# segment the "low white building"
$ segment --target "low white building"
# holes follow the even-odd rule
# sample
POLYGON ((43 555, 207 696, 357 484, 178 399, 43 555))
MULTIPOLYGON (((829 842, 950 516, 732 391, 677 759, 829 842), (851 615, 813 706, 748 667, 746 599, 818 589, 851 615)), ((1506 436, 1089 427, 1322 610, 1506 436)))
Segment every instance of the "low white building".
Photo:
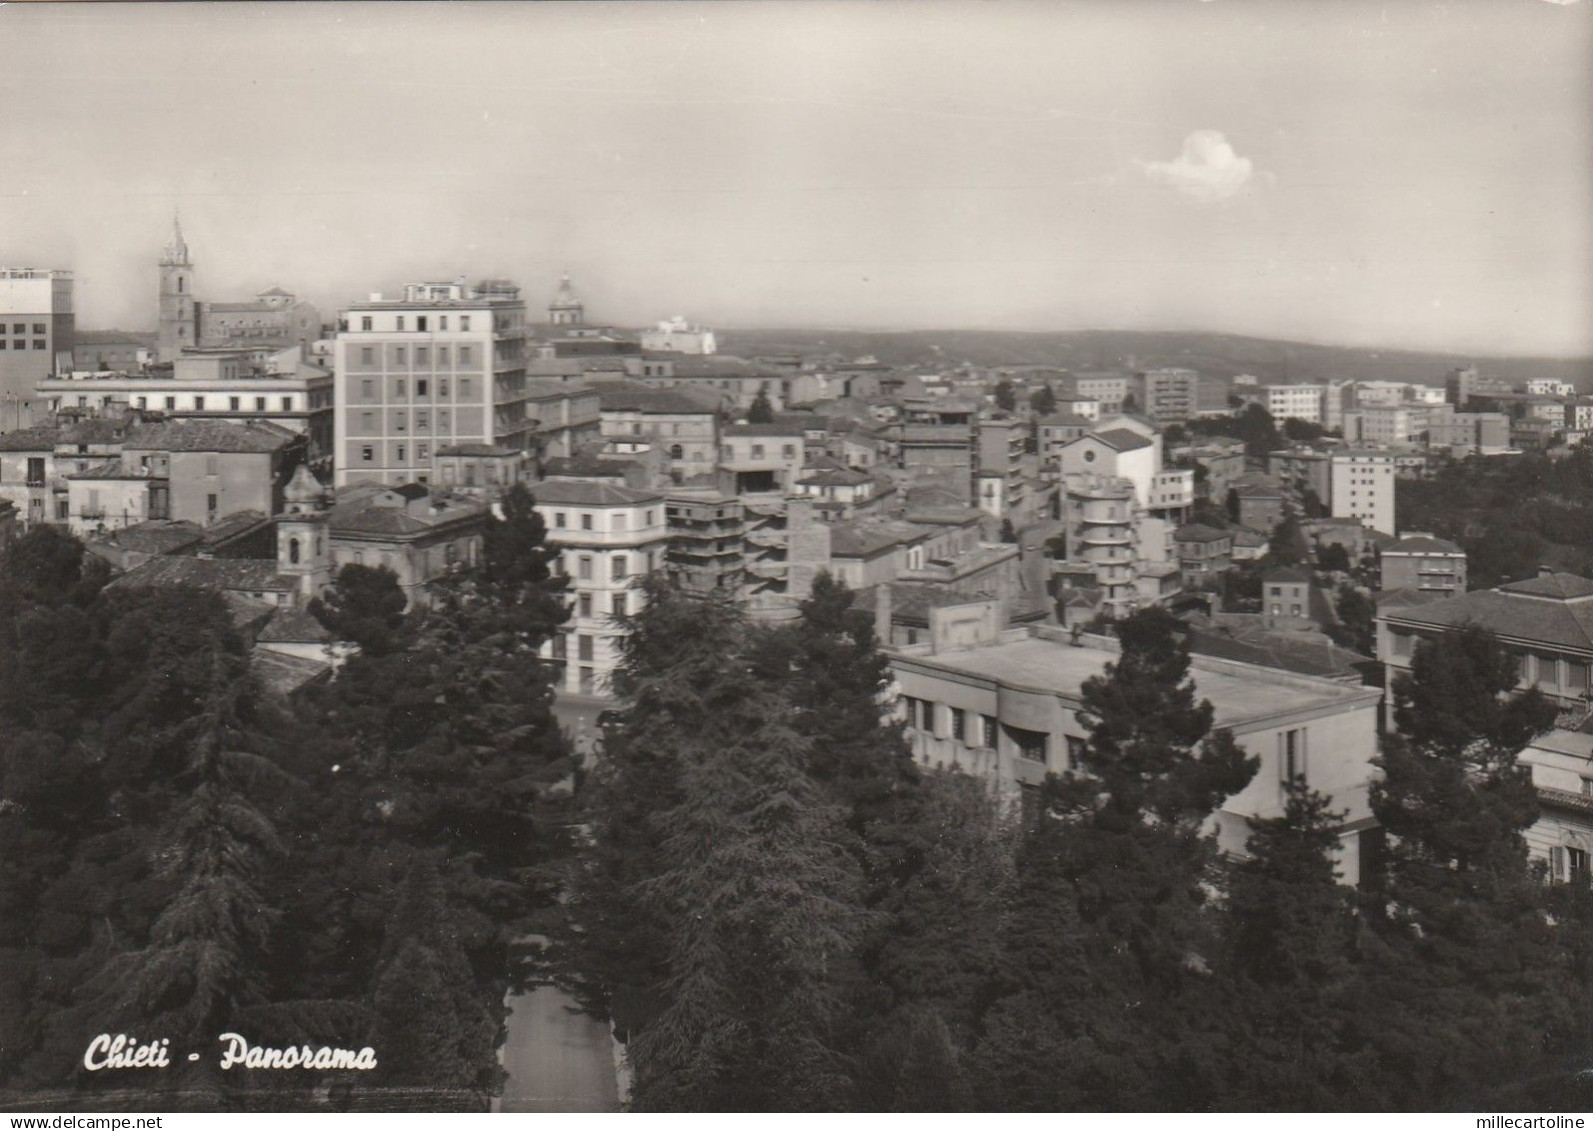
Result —
POLYGON ((1325 390, 1321 384, 1276 384, 1263 386, 1260 391, 1264 396, 1264 406, 1275 420, 1294 419, 1310 423, 1322 423, 1325 390))
MULTIPOLYGON (((1041 783, 1046 775, 1075 768, 1088 733, 1079 717, 1082 684, 1118 657, 1117 641, 1092 635, 1072 640, 1064 629, 1038 628, 1008 631, 983 646, 936 650, 936 643, 894 649, 890 657, 913 752, 919 762, 987 776, 1010 799, 1041 783)), ((1215 727, 1229 729, 1240 746, 1260 760, 1260 769, 1244 790, 1223 802, 1212 823, 1223 851, 1241 854, 1250 833, 1248 819, 1281 817, 1286 799, 1283 783, 1293 775, 1330 797, 1334 808, 1347 812, 1340 836, 1339 871, 1351 883, 1360 879, 1362 837, 1377 834, 1368 801, 1375 768, 1379 690, 1197 655, 1191 663, 1196 695, 1213 703, 1215 727)))

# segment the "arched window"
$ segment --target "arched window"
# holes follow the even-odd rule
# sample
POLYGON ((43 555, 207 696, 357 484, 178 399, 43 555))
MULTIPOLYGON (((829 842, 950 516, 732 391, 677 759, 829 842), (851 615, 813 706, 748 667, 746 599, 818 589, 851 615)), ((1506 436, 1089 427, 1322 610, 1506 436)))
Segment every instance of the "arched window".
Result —
POLYGON ((673 460, 680 460, 684 458, 684 453, 683 446, 679 444, 675 444, 670 446, 670 458, 673 460))
POLYGON ((300 563, 300 544, 298 538, 291 538, 289 544, 289 557, 291 565, 300 563))

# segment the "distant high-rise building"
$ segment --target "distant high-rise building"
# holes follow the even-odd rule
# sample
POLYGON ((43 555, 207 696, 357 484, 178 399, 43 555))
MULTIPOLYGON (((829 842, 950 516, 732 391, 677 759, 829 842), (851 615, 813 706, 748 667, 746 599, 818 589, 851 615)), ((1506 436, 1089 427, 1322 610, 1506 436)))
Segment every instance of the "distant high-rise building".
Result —
POLYGON ((534 422, 526 415, 525 305, 515 284, 496 279, 470 287, 460 281, 409 284, 399 298, 372 297, 343 311, 334 351, 335 422, 334 447, 336 485, 364 480, 395 484, 428 479, 435 449, 472 443, 528 450, 534 422))
POLYGON ((0 432, 31 425, 42 404, 36 400, 34 390, 39 381, 60 370, 70 370, 74 343, 73 278, 70 271, 45 269, 0 267, 0 432))

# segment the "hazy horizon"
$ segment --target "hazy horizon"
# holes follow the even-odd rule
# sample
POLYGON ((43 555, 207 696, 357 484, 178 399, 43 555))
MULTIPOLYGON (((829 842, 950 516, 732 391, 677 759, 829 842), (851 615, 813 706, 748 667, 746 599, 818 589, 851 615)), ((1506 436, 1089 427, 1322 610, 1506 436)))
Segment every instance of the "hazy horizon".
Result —
POLYGON ((593 321, 636 327, 677 314, 722 330, 1198 332, 1378 349, 1544 358, 1593 357, 1593 4, 1537 0, 1285 5, 1256 0, 1092 0, 1080 3, 447 5, 6 5, 0 20, 0 263, 73 269, 80 327, 138 329, 155 325, 156 261, 179 209, 203 300, 236 301, 278 284, 318 304, 326 313, 416 278, 509 276, 537 311, 568 269, 593 321))

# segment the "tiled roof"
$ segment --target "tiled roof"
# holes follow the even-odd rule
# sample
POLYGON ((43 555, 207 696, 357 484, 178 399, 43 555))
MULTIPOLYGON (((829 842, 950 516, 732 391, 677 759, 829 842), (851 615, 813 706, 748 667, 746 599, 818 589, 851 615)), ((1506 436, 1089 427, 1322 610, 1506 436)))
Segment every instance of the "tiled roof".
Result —
POLYGON ((853 557, 870 555, 897 545, 918 540, 934 533, 933 528, 905 522, 892 521, 849 524, 836 524, 831 527, 831 556, 853 557))
POLYGON ((1262 581, 1289 583, 1309 583, 1311 579, 1308 574, 1300 570, 1289 567, 1277 567, 1264 572, 1262 581))
POLYGON ((60 431, 57 427, 49 425, 41 425, 30 428, 10 431, 0 435, 0 451, 52 451, 57 444, 60 431))
POLYGON ((94 538, 97 542, 124 550, 159 555, 172 554, 199 544, 204 540, 205 530, 193 522, 173 520, 146 520, 94 538))
POLYGON ((203 529, 203 538, 206 544, 213 545, 250 531, 269 521, 269 517, 262 512, 254 510, 240 510, 219 518, 215 523, 203 529))
POLYGON ((593 387, 599 395, 601 408, 606 411, 637 411, 645 413, 711 415, 714 409, 685 392, 666 388, 657 388, 625 382, 598 383, 593 387))
POLYGON ((1475 591, 1423 605, 1399 608, 1380 607, 1380 616, 1403 623, 1450 630, 1473 622, 1505 637, 1584 651, 1593 651, 1593 602, 1584 600, 1552 599, 1502 589, 1475 591))
POLYGON ((1081 427, 1087 430, 1095 426, 1095 421, 1080 415, 1068 412, 1058 412, 1039 419, 1038 424, 1042 427, 1081 427))
POLYGON ((1563 573, 1548 573, 1532 578, 1499 586, 1501 592, 1531 596, 1546 597, 1568 600, 1593 596, 1593 581, 1573 574, 1563 573))
POLYGON ((1211 542, 1233 538, 1231 532, 1200 523, 1190 523, 1177 528, 1174 534, 1174 540, 1178 542, 1211 542))
POLYGON ((126 466, 122 461, 113 459, 96 463, 86 467, 79 471, 67 474, 66 478, 72 480, 146 480, 154 478, 148 468, 126 466))
POLYGON ((1110 429, 1102 432, 1092 433, 1093 437, 1121 452, 1131 451, 1152 446, 1154 441, 1128 429, 1110 429))
POLYGON ((140 425, 133 430, 124 441, 124 449, 190 452, 246 453, 270 453, 278 451, 294 442, 300 436, 290 430, 267 422, 253 422, 237 424, 216 420, 183 420, 140 425))
POLYGON ((112 581, 111 586, 125 588, 160 588, 186 586, 203 589, 242 592, 292 592, 300 586, 297 578, 279 574, 275 559, 207 559, 187 557, 154 557, 112 581))
POLYGON ((638 490, 606 483, 572 481, 545 481, 532 488, 536 504, 552 504, 598 506, 633 505, 662 501, 663 496, 656 492, 638 490))
POLYGON ((282 695, 289 695, 310 683, 327 676, 332 669, 328 663, 303 657, 286 655, 266 649, 254 648, 250 656, 250 670, 255 679, 268 689, 282 695))
POLYGON ((296 606, 277 609, 269 622, 258 634, 257 640, 272 643, 324 643, 332 640, 332 635, 307 609, 296 606))

